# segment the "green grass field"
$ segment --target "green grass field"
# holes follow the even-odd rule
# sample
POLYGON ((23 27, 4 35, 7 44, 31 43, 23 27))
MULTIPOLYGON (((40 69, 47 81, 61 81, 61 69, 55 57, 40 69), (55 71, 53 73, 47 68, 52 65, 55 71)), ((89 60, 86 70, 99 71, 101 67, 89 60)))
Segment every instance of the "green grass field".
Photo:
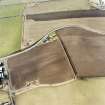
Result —
POLYGON ((10 6, 1 6, 0 9, 0 18, 2 17, 2 19, 0 19, 0 58, 1 57, 5 56, 11 53, 20 49, 21 48, 21 44, 22 30, 22 16, 17 16, 18 15, 22 14, 24 7, 23 5, 12 5, 10 6), (11 17, 11 19, 9 16, 15 16, 17 17, 11 17), (9 18, 3 18, 4 17, 9 17, 9 18))
POLYGON ((92 79, 80 80, 76 80, 61 86, 53 87, 41 87, 34 89, 31 90, 20 95, 16 96, 16 105, 105 105, 105 78, 90 78, 92 79))
POLYGON ((6 6, 8 5, 4 6, 0 6, 0 18, 12 16, 22 15, 24 7, 24 5, 22 4, 18 4, 20 5, 10 5, 6 6))
POLYGON ((7 55, 21 48, 21 41, 22 27, 22 17, 14 17, 16 18, 2 19, 0 21, 0 57, 6 56, 7 55))

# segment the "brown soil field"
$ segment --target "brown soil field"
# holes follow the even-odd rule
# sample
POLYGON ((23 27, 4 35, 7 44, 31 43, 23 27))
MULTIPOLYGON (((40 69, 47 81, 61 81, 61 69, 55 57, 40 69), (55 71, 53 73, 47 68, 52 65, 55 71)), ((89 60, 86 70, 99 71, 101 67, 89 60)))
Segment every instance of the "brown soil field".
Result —
POLYGON ((103 34, 89 30, 84 28, 76 27, 66 27, 55 31, 59 39, 49 43, 34 47, 34 46, 30 49, 29 50, 15 56, 9 58, 8 61, 8 65, 10 72, 11 79, 12 85, 15 89, 19 89, 28 85, 31 85, 28 83, 32 82, 36 85, 36 80, 41 84, 50 84, 61 83, 68 80, 73 79, 74 75, 72 74, 74 74, 78 77, 82 78, 83 77, 101 77, 105 75, 104 65, 105 61, 104 59, 105 53, 105 48, 104 44, 105 40, 105 34, 103 34))
POLYGON ((105 34, 100 34, 96 32, 94 32, 84 29, 77 27, 66 27, 68 28, 64 28, 56 31, 57 35, 59 36, 62 41, 62 43, 63 43, 67 53, 68 53, 69 56, 72 61, 72 62, 75 67, 76 72, 78 77, 96 77, 105 76, 105 64, 104 66, 105 62, 105 58, 104 60, 105 54, 105 34))
POLYGON ((19 89, 27 85, 27 82, 31 82, 33 81, 35 82, 36 80, 39 81, 40 84, 52 84, 59 83, 72 79, 74 76, 74 74, 71 66, 63 48, 60 42, 61 41, 55 40, 57 41, 52 42, 42 45, 38 46, 33 48, 28 51, 13 57, 9 58, 8 61, 8 65, 10 72, 11 79, 12 85, 15 89, 19 89))

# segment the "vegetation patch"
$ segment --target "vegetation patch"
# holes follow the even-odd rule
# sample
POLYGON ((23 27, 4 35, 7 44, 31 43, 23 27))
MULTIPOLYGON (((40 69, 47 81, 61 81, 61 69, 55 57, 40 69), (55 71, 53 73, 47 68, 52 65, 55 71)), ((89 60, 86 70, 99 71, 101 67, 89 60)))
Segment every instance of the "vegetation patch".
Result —
POLYGON ((6 56, 7 55, 11 53, 20 49, 21 47, 21 41, 22 27, 22 17, 18 16, 18 17, 11 18, 7 19, 8 18, 2 19, 0 19, 0 57, 6 56))
POLYGON ((24 5, 22 4, 18 4, 20 5, 14 5, 0 6, 0 57, 6 56, 7 55, 11 53, 20 49, 21 48, 21 44, 22 28, 22 13, 24 9, 24 5))
POLYGON ((22 4, 18 4, 20 5, 12 5, 0 6, 0 18, 6 17, 15 16, 22 15, 24 9, 24 5, 22 4))

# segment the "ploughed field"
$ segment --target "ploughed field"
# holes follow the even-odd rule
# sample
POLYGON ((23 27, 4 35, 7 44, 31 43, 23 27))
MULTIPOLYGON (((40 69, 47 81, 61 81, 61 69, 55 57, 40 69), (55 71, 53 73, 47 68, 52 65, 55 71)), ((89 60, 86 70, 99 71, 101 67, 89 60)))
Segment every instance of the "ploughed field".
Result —
POLYGON ((55 84, 64 82, 76 78, 98 77, 102 77, 105 76, 105 69, 104 71, 105 65, 104 66, 105 60, 104 61, 105 52, 105 44, 104 46, 105 39, 105 35, 97 32, 93 32, 93 31, 78 27, 66 27, 55 31, 57 35, 59 38, 56 40, 52 42, 37 46, 37 47, 34 46, 23 52, 19 54, 9 57, 7 60, 8 67, 10 71, 10 76, 12 84, 12 88, 17 90, 31 85, 32 84, 36 85, 37 83, 42 84, 55 84))
POLYGON ((71 66, 63 48, 59 40, 56 40, 56 41, 45 44, 35 47, 28 51, 11 58, 8 59, 8 66, 10 70, 10 75, 12 84, 14 89, 20 89, 26 86, 27 86, 27 82, 31 82, 33 81, 34 85, 36 80, 39 81, 40 84, 52 84, 57 83, 64 82, 68 80, 73 78, 74 74, 71 66))

